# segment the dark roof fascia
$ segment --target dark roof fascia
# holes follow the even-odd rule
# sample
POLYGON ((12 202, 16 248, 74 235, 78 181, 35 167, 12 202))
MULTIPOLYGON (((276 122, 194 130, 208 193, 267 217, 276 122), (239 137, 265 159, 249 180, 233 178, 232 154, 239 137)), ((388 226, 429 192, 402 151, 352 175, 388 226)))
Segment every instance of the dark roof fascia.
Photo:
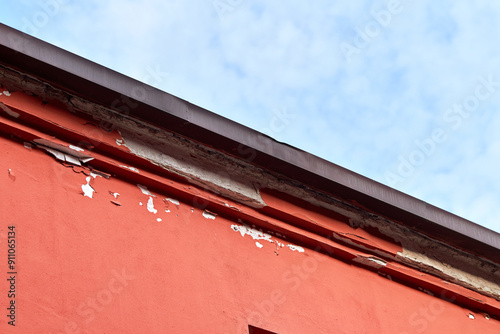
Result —
POLYGON ((36 77, 57 87, 95 103, 115 110, 116 103, 125 97, 133 100, 134 108, 129 108, 128 114, 168 130, 245 160, 252 159, 250 163, 287 176, 308 186, 361 206, 370 211, 400 222, 407 226, 418 230, 430 236, 499 263, 500 234, 360 175, 306 152, 274 140, 256 131, 162 91, 2 24, 0 24, 0 63, 7 66, 36 77))

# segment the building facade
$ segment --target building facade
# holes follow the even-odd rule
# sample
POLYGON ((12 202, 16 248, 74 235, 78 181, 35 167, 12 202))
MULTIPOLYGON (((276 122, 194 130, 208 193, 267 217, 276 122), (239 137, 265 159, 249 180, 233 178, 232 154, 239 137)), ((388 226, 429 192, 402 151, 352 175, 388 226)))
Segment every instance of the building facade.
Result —
POLYGON ((2 25, 0 29, 0 189, 0 245, 3 258, 0 303, 4 313, 0 333, 400 333, 500 333, 500 235, 494 232, 275 140, 161 91, 2 25))

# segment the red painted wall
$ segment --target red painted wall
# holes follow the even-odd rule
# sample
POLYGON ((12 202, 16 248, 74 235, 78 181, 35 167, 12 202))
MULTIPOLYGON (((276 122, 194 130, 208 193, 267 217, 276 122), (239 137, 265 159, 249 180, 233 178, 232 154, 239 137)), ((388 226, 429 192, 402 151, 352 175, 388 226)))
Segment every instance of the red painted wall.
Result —
MULTIPOLYGON (((286 246, 291 242, 273 235, 266 239, 256 240, 237 231, 245 223, 218 212, 215 218, 168 188, 149 189, 151 196, 140 189, 133 177, 116 176, 109 169, 110 177, 90 176, 88 169, 63 164, 40 149, 25 147, 22 141, 11 139, 4 125, 0 145, 0 272, 3 278, 0 285, 1 333, 248 333, 248 324, 278 333, 500 333, 500 325, 498 321, 393 281, 376 273, 305 248, 303 253, 286 246), (9 288, 7 263, 9 226, 15 226, 16 257, 15 262, 15 327, 8 325, 9 288), (92 199, 83 195, 82 185, 86 185, 88 176, 94 192, 92 199), (178 205, 166 199, 180 200, 178 205)), ((23 121, 2 114, 0 121, 4 124, 23 121)), ((286 211, 287 203, 276 199, 275 205, 286 211)), ((61 115, 68 115, 66 111, 53 109, 61 115)), ((203 191, 186 184, 193 191, 203 191)), ((442 298, 451 297, 443 291, 442 298)))

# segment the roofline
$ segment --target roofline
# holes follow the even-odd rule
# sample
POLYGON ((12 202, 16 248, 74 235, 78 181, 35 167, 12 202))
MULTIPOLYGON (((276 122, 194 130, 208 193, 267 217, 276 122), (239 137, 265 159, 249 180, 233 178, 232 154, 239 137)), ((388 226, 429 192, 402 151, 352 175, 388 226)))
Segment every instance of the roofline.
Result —
POLYGON ((330 194, 415 229, 435 238, 457 247, 498 262, 500 246, 500 234, 408 195, 294 147, 276 141, 261 133, 174 96, 19 31, 0 23, 0 63, 36 77, 57 87, 97 104, 119 111, 115 106, 117 99, 126 97, 137 103, 138 107, 132 108, 128 114, 168 130, 202 143, 236 157, 247 160, 249 148, 253 150, 252 163, 256 165, 299 181, 310 187, 330 194))

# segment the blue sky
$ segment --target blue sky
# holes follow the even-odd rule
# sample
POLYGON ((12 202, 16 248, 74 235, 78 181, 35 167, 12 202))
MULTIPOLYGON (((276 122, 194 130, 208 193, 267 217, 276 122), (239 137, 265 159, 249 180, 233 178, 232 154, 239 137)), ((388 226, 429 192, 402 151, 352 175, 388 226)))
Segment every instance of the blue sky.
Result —
POLYGON ((476 0, 420 1, 403 0, 381 1, 353 1, 199 0, 107 1, 40 0, 11 2, 2 8, 0 15, 1 22, 175 95, 304 150, 494 230, 500 232, 500 180, 497 164, 500 158, 500 45, 498 38, 500 31, 500 2, 476 0))

